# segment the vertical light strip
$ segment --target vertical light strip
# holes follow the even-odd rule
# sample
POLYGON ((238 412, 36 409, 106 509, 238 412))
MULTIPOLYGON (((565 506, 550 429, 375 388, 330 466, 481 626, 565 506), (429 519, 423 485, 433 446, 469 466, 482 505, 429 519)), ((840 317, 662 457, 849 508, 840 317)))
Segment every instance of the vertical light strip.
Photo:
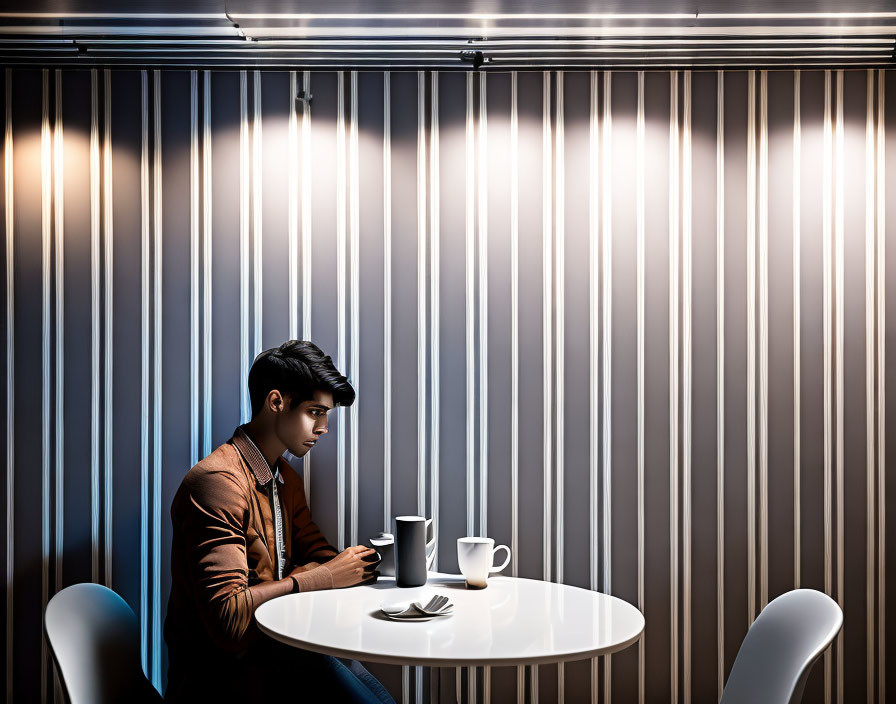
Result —
MULTIPOLYGON (((252 203, 253 282, 253 323, 254 327, 253 358, 262 351, 261 335, 262 331, 263 299, 263 222, 262 201, 263 191, 263 172, 261 78, 261 71, 253 71, 253 109, 252 132, 252 177, 251 181, 252 203)), ((340 358, 340 364, 344 361, 340 358)))
MULTIPOLYGON (((311 74, 306 70, 303 74, 303 91, 306 98, 302 103, 302 168, 301 203, 302 210, 301 233, 302 285, 302 339, 311 340, 311 318, 312 274, 311 265, 312 261, 311 240, 312 231, 311 168, 312 159, 310 98, 311 94, 311 74)), ((311 453, 306 453, 302 460, 304 489, 307 503, 311 507, 311 484, 312 466, 311 453)))
POLYGON ((886 701, 885 691, 886 677, 885 637, 886 633, 885 599, 886 595, 885 582, 886 470, 885 454, 886 364, 885 346, 886 336, 886 291, 885 278, 886 246, 885 211, 886 204, 885 185, 885 71, 878 71, 877 138, 877 285, 877 415, 878 506, 877 515, 878 524, 877 597, 878 643, 878 701, 886 701))
POLYGON ((592 70, 590 74, 589 118, 589 431, 589 485, 590 494, 589 509, 590 531, 590 588, 597 591, 600 587, 600 536, 598 526, 599 500, 599 405, 598 400, 599 360, 599 305, 597 291, 599 271, 599 180, 601 164, 599 157, 600 130, 599 121, 599 72, 592 70))
POLYGON ((794 70, 794 110, 792 178, 793 184, 793 355, 794 385, 793 389, 794 409, 793 455, 794 487, 793 523, 794 527, 794 589, 800 588, 801 582, 801 394, 801 373, 800 369, 801 349, 801 260, 801 160, 800 69, 794 70))
POLYGON ((199 460, 199 432, 200 428, 199 409, 199 274, 200 270, 199 219, 199 156, 198 71, 191 69, 190 74, 190 428, 190 465, 195 465, 199 460))
MULTIPOLYGON (((555 483, 556 519, 556 581, 562 583, 564 578, 564 464, 564 302, 565 271, 564 266, 565 213, 564 110, 564 71, 557 71, 556 76, 555 128, 555 280, 556 284, 555 303, 555 341, 556 351, 555 380, 556 466, 555 483)), ((563 700, 563 663, 558 663, 558 699, 563 700)))
POLYGON ((162 198, 161 85, 161 71, 153 70, 153 185, 152 190, 153 212, 153 315, 153 460, 154 467, 153 486, 153 578, 152 667, 152 681, 157 690, 161 690, 161 590, 161 519, 162 451, 162 322, 163 304, 162 271, 163 257, 162 198))
MULTIPOLYGON (((842 610, 844 606, 844 398, 844 283, 844 190, 845 166, 843 111, 843 85, 844 75, 842 69, 837 71, 835 142, 836 153, 835 158, 836 187, 834 205, 835 209, 834 232, 835 312, 834 316, 836 348, 835 354, 836 450, 836 473, 837 601, 842 610)), ((844 691, 843 680, 843 640, 841 631, 836 640, 837 674, 837 703, 842 704, 844 691)))
MULTIPOLYGON (((302 243, 301 249, 302 263, 302 331, 303 339, 310 340, 311 334, 311 265, 312 261, 311 242, 312 229, 311 168, 313 159, 311 137, 311 114, 309 97, 311 96, 311 71, 303 71, 303 92, 307 99, 303 101, 302 116, 302 173, 301 202, 302 214, 301 231, 302 243)), ((303 463, 303 470, 306 475, 311 467, 307 464, 310 456, 306 454, 303 463)), ((305 476, 306 492, 310 492, 310 478, 305 476)))
POLYGON ((874 630, 875 626, 874 581, 875 468, 874 427, 874 270, 875 245, 874 208, 875 195, 874 108, 874 70, 868 69, 866 75, 865 188, 865 362, 866 430, 866 698, 869 703, 873 702, 874 680, 874 630))
POLYGON ((202 455, 207 456, 212 450, 212 350, 213 346, 212 331, 212 255, 213 248, 212 229, 213 204, 212 195, 212 149, 211 126, 211 71, 205 70, 203 74, 202 117, 202 192, 203 300, 203 432, 202 455))
MULTIPOLYGON (((474 362, 475 342, 475 312, 474 308, 475 294, 475 248, 476 167, 474 93, 473 74, 469 71, 466 76, 465 172, 465 260, 466 384, 466 402, 467 416, 466 439, 466 462, 467 470, 466 483, 467 495, 466 499, 467 535, 474 536, 475 516, 475 372, 474 362)), ((475 668, 467 668, 468 682, 468 701, 473 702, 475 698, 475 668)), ((457 684, 460 684, 461 668, 456 669, 457 684)), ((458 685, 458 697, 462 696, 458 685)))
MULTIPOLYGON (((518 577, 519 541, 519 172, 518 73, 514 70, 511 74, 510 159, 510 200, 511 274, 511 443, 510 451, 511 469, 511 531, 512 575, 518 577)), ((517 667, 518 677, 522 671, 522 667, 517 667)))
POLYGON ((478 190, 478 228, 479 346, 478 374, 479 384, 479 474, 480 481, 479 504, 480 513, 479 534, 487 537, 488 489, 488 279, 488 186, 489 182, 488 165, 487 94, 486 72, 479 72, 479 115, 477 172, 481 186, 478 190))
POLYGON ((756 314, 755 310, 756 294, 756 71, 751 69, 748 73, 747 147, 747 342, 747 416, 746 420, 747 436, 747 580, 748 627, 755 618, 756 572, 756 410, 756 314))
MULTIPOLYGON (((561 584, 564 579, 564 454, 564 377, 564 293, 565 281, 564 258, 565 221, 564 134, 564 71, 557 71, 556 76, 555 128, 555 279, 556 284, 555 303, 555 343, 556 351, 555 380, 556 468, 555 472, 556 530, 556 581, 561 584)), ((565 695, 565 667, 563 662, 558 662, 557 669, 558 702, 563 702, 565 695)))
POLYGON ((14 435, 15 362, 14 355, 14 223, 13 141, 12 122, 12 69, 6 68, 5 73, 4 181, 4 200, 6 255, 6 375, 7 392, 6 405, 6 531, 7 540, 6 561, 6 702, 12 702, 13 684, 13 633, 14 611, 13 589, 14 575, 14 480, 15 458, 14 435))
POLYGON ((426 200, 427 196, 426 181, 426 136, 425 99, 426 75, 424 71, 417 71, 417 191, 416 196, 417 216, 417 411, 418 432, 417 437, 417 493, 418 515, 426 516, 426 309, 426 200))
MULTIPOLYGON (((440 330, 439 297, 440 282, 439 273, 440 242, 439 121, 439 74, 435 70, 431 75, 430 169, 430 309, 431 407, 430 411, 431 423, 430 447, 431 499, 431 516, 438 532, 439 520, 440 394, 440 330)), ((433 567, 438 572, 439 550, 437 533, 433 567)))
MULTIPOLYGON (((359 351, 360 347, 359 278, 360 265, 359 250, 360 227, 359 222, 359 155, 358 132, 358 72, 352 70, 350 87, 351 93, 349 142, 349 214, 350 260, 351 273, 350 284, 351 343, 349 364, 352 383, 356 389, 360 389, 359 351)), ((350 424, 350 488, 351 508, 350 523, 351 545, 358 545, 359 443, 359 405, 355 403, 349 408, 350 424)))
POLYGON ((415 704, 423 704, 423 666, 415 666, 414 671, 415 697, 415 704))
POLYGON ((670 421, 670 495, 670 657, 671 681, 670 702, 678 702, 679 652, 678 618, 679 608, 679 576, 678 553, 679 547, 678 524, 678 480, 679 464, 678 441, 679 434, 678 411, 678 330, 679 224, 679 148, 678 105, 678 72, 673 70, 670 74, 670 118, 669 215, 669 264, 670 268, 669 313, 670 340, 669 345, 670 375, 669 403, 670 421))
POLYGON ((551 493, 552 481, 551 464, 553 451, 552 444, 552 415, 549 410, 553 408, 552 387, 553 380, 551 372, 552 366, 551 319, 553 306, 552 295, 553 290, 551 253, 552 247, 552 186, 551 121, 550 107, 551 101, 551 74, 547 70, 543 74, 543 114, 542 169, 543 306, 542 334, 543 338, 543 406, 545 410, 543 419, 543 580, 551 581, 551 544, 552 506, 551 493))
MULTIPOLYGON (((514 70, 511 75, 510 155, 510 200, 511 274, 511 361, 511 442, 510 453, 511 475, 511 528, 512 576, 518 577, 519 571, 519 366, 519 168, 518 74, 514 70)), ((517 680, 516 687, 517 695, 517 704, 523 704, 525 693, 525 666, 516 666, 517 680)))
POLYGON ((725 293, 725 196, 724 161, 724 71, 718 70, 717 75, 716 183, 716 343, 717 387, 716 391, 717 435, 717 464, 716 468, 717 488, 716 500, 717 518, 716 534, 717 548, 717 614, 717 695, 720 700, 724 687, 724 673, 725 555, 724 551, 725 521, 724 511, 725 481, 725 392, 724 375, 725 369, 724 348, 725 332, 724 315, 725 293))
MULTIPOLYGON (((597 522, 600 500, 600 479, 598 475, 600 464, 598 457, 600 442, 598 387, 600 356, 598 326, 600 322, 598 294, 598 279, 600 263, 599 241, 600 233, 600 211, 598 206, 600 194, 600 171, 601 167, 599 147, 600 140, 598 71, 591 71, 591 92, 589 98, 588 169, 588 319, 589 325, 588 366, 589 392, 588 396, 589 436, 588 448, 590 495, 589 509, 590 535, 589 545, 591 554, 590 567, 591 589, 597 591, 600 587, 600 535, 597 522)), ((596 695, 592 686, 592 695, 596 695)))
MULTIPOLYGON (((832 359, 832 283, 831 279, 832 245, 832 156, 833 134, 831 107, 831 70, 825 70, 824 151, 823 176, 823 318, 824 339, 823 343, 824 423, 823 451, 824 455, 824 549, 825 593, 830 596, 833 592, 832 550, 832 393, 833 364, 832 359)), ((831 650, 827 649, 824 656, 825 682, 825 704, 830 704, 831 694, 831 650)))
MULTIPOLYGON (((602 389, 603 489, 603 593, 612 594, 612 389, 612 176, 612 77, 612 72, 606 71, 603 75, 604 88, 603 100, 602 189, 602 389)), ((604 658, 604 703, 610 702, 611 690, 611 656, 607 654, 604 658)))
POLYGON ((99 281, 100 269, 100 173, 97 69, 91 69, 90 180, 90 209, 91 295, 91 441, 90 446, 91 468, 91 581, 95 583, 99 581, 99 524, 99 429, 100 417, 99 394, 100 366, 100 285, 99 281))
MULTIPOLYGON (((637 425, 636 430, 637 462, 637 580, 638 608, 643 612, 645 608, 645 376, 645 276, 646 270, 645 251, 646 247, 645 164, 645 71, 638 71, 636 155, 636 362, 637 425)), ((646 693, 645 647, 643 636, 638 643, 638 701, 643 704, 646 693)))
POLYGON ((473 666, 467 668, 468 680, 467 679, 468 689, 467 704, 476 704, 478 691, 477 686, 477 668, 473 666))
POLYGON ((240 216, 240 341, 241 363, 240 367, 241 411, 241 423, 246 423, 251 417, 250 401, 248 393, 249 349, 249 226, 250 218, 249 175, 248 77, 246 71, 240 71, 240 216))
POLYGON ((410 668, 409 666, 402 666, 402 704, 409 704, 409 698, 410 684, 409 680, 410 668))
POLYGON ((111 70, 104 69, 104 113, 102 197, 103 211, 104 333, 104 358, 103 403, 104 441, 104 585, 112 589, 113 483, 113 331, 113 220, 112 199, 113 195, 111 129, 111 70))
POLYGON ((759 345, 759 410, 758 426, 760 495, 759 504, 760 562, 759 566, 760 580, 760 611, 768 604, 768 205, 768 138, 767 115, 767 70, 761 70, 760 76, 759 154, 758 193, 758 245, 759 323, 758 327, 759 345))
POLYGON ((692 447, 692 244, 692 157, 691 134, 692 84, 692 71, 683 72, 682 177, 682 222, 681 227, 682 285, 681 289, 682 301, 682 455, 682 622, 683 696, 685 703, 689 704, 691 697, 691 586, 692 517, 691 512, 692 477, 691 463, 692 447))
MULTIPOLYGON (((298 290, 298 187, 300 162, 299 155, 298 119, 296 107, 298 91, 298 79, 296 71, 290 71, 289 76, 288 150, 288 240, 289 264, 289 339, 298 339, 298 321, 299 313, 298 290)), ((308 157, 303 154, 303 161, 308 157)))
MULTIPOLYGON (((589 511, 590 535, 590 589, 597 591, 600 587, 600 557, 601 551, 598 519, 600 502, 599 461, 599 400, 598 395, 599 373, 599 304, 597 297, 599 266, 599 177, 600 173, 599 148, 600 137, 599 118, 599 72, 592 70, 590 74, 589 133, 589 431, 589 488, 590 492, 589 511)), ((591 664, 590 701, 594 704, 598 702, 598 657, 592 657, 591 664)))
POLYGON ((475 409, 474 402, 474 348, 475 344, 474 331, 474 243, 475 231, 474 227, 475 189, 475 146, 473 92, 473 73, 467 73, 466 78, 465 170, 465 287, 466 407, 466 529, 468 537, 474 535, 474 488, 475 409))
POLYGON ((392 254, 391 236, 392 220, 391 215, 392 181, 391 158, 391 82, 390 71, 384 73, 384 139, 383 143, 384 235, 384 322, 383 326, 384 346, 383 392, 384 396, 384 460, 383 464, 384 476, 384 531, 389 532, 391 528, 391 489, 392 397, 392 272, 391 264, 392 254))
MULTIPOLYGON (((50 300, 51 287, 50 272, 52 224, 52 152, 49 116, 49 72, 45 68, 42 72, 41 168, 41 235, 42 329, 41 438, 41 497, 41 573, 42 577, 41 598, 42 614, 46 609, 49 587, 50 525, 50 411, 51 406, 50 383, 50 319, 51 315, 50 300)), ((41 633, 41 701, 46 703, 47 691, 47 650, 45 633, 41 633)))
POLYGON ((149 490, 150 486, 149 467, 149 434, 150 334, 150 302, 151 298, 150 269, 151 244, 149 145, 149 100, 148 73, 143 69, 140 73, 141 81, 141 443, 140 447, 141 505, 140 522, 141 526, 140 623, 141 645, 141 661, 144 672, 148 671, 148 657, 147 646, 149 634, 148 599, 149 573, 149 490))
MULTIPOLYGON (((346 201, 347 194, 346 173, 345 100, 345 74, 341 70, 337 74, 336 170, 336 234, 337 258, 337 368, 344 368, 346 360, 345 282, 346 274, 346 201)), ((338 546, 339 550, 345 549, 345 437, 346 414, 340 411, 337 424, 337 498, 338 546)))
POLYGON ((530 667, 530 704, 538 704, 539 700, 539 688, 538 665, 534 665, 530 667))
POLYGON ((62 71, 57 69, 55 73, 55 114, 53 130, 53 196, 55 275, 54 301, 55 305, 55 352, 54 356, 55 376, 54 420, 55 428, 54 450, 55 472, 54 482, 55 516, 55 536, 54 540, 55 556, 55 592, 62 589, 62 575, 64 524, 63 516, 64 502, 64 360, 65 356, 64 341, 64 303, 65 297, 64 274, 64 143, 62 105, 62 71))

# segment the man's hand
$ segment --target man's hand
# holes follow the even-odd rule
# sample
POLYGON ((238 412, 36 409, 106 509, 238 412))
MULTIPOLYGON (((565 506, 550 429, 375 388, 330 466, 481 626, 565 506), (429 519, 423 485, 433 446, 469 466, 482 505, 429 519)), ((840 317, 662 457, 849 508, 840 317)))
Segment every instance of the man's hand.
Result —
POLYGON ((371 556, 375 556, 376 551, 372 548, 368 548, 360 545, 348 548, 327 562, 322 565, 331 572, 334 588, 342 588, 375 581, 379 573, 375 571, 378 561, 371 562, 371 556))

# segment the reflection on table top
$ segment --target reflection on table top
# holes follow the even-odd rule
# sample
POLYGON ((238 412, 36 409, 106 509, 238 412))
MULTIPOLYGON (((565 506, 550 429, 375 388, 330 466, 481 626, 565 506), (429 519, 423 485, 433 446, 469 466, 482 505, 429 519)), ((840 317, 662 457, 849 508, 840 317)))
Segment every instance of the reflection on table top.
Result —
POLYGON ((431 573, 427 584, 419 588, 397 588, 392 578, 383 577, 374 585, 289 595, 267 602, 257 609, 255 616, 262 631, 287 644, 331 655, 375 662, 408 665, 453 666, 534 664, 582 659, 623 649, 637 640, 644 628, 644 616, 631 604, 615 597, 567 585, 510 577, 492 577, 485 590, 467 590, 461 576, 431 573), (381 604, 427 599, 435 593, 446 594, 454 605, 454 615, 423 622, 398 622, 385 618, 380 611, 381 604))

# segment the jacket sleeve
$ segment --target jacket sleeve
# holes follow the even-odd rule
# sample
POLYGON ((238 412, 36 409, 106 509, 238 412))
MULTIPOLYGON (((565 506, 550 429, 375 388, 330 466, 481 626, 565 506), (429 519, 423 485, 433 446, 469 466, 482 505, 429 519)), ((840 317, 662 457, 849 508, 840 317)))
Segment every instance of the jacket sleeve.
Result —
POLYGON ((322 532, 312 519, 311 512, 305 498, 304 485, 300 477, 294 494, 292 519, 291 523, 292 557, 294 564, 302 565, 312 561, 322 563, 336 556, 339 552, 336 548, 329 544, 322 532))
POLYGON ((235 652, 242 650, 256 635, 253 625, 254 604, 248 581, 248 570, 246 552, 246 540, 248 513, 248 499, 236 480, 226 472, 208 471, 192 477, 180 502, 183 537, 190 552, 190 575, 199 613, 211 640, 224 650, 235 652))

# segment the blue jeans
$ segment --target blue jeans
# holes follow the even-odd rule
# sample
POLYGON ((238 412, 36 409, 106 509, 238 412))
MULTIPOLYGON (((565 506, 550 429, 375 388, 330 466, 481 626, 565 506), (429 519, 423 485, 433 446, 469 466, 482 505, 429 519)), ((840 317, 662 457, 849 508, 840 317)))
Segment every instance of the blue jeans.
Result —
POLYGON ((319 656, 327 661, 341 694, 344 690, 345 701, 350 702, 377 704, 395 704, 394 700, 380 682, 359 662, 355 660, 338 659, 330 656, 319 656))
POLYGON ((264 637, 241 657, 221 656, 220 661, 209 666, 195 668, 188 673, 188 677, 173 678, 178 684, 172 686, 170 680, 165 701, 177 702, 233 701, 242 704, 268 704, 280 701, 315 704, 343 703, 352 704, 395 704, 394 700, 379 681, 357 661, 337 658, 292 647, 264 637))
POLYGON ((317 702, 344 702, 348 704, 396 704, 382 684, 358 661, 339 658, 285 646, 277 648, 279 670, 283 676, 284 693, 294 702, 296 691, 301 692, 300 701, 317 702))

